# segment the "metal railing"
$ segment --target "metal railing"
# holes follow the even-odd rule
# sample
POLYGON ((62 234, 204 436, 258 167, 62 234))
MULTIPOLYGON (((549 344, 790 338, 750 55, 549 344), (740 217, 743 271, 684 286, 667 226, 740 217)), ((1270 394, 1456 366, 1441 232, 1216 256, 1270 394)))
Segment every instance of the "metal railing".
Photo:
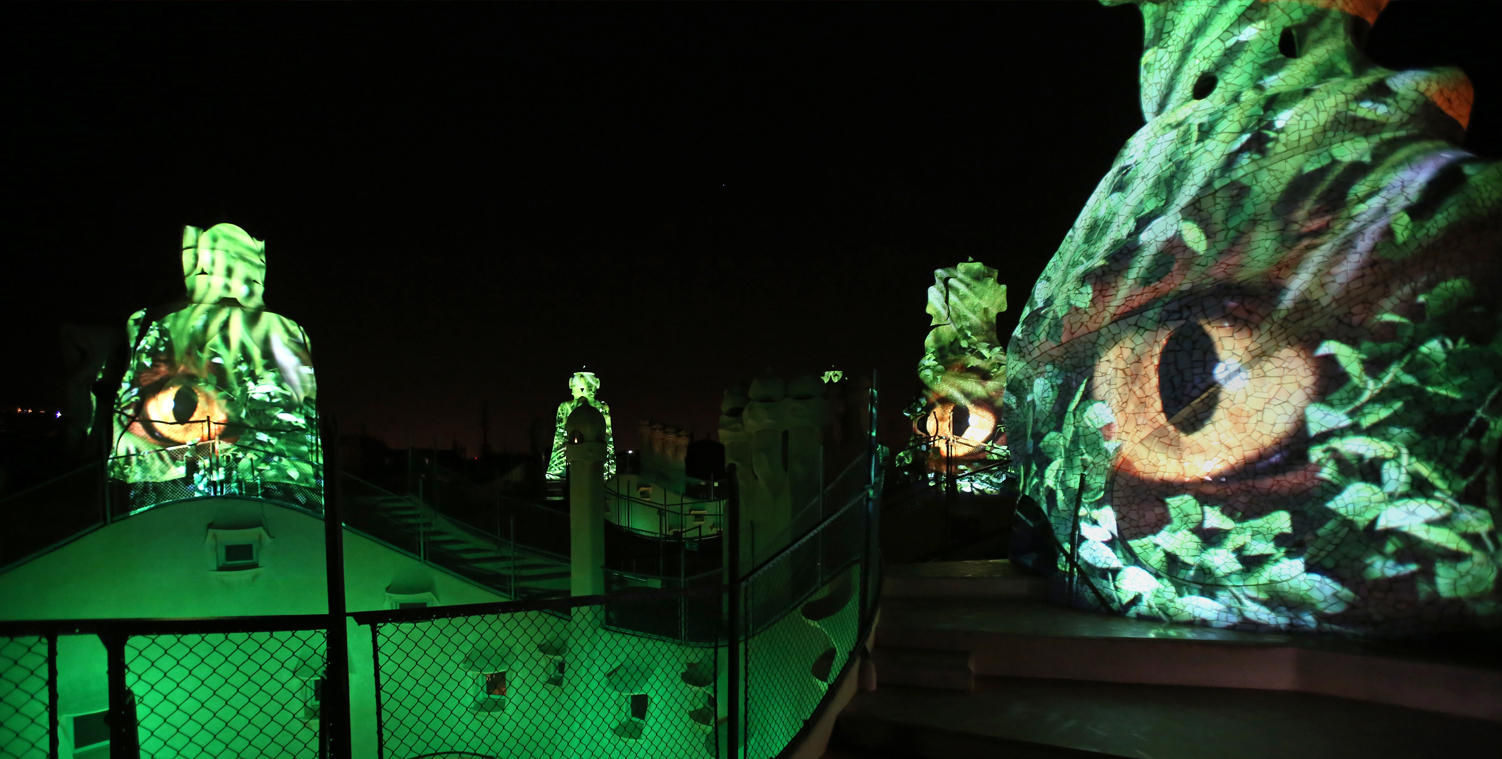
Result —
MULTIPOLYGON (((773 757, 796 738, 824 702, 831 685, 858 655, 874 614, 875 593, 861 593, 864 583, 879 583, 872 553, 876 486, 870 486, 813 529, 730 587, 705 574, 690 587, 587 597, 348 614, 370 628, 373 663, 351 686, 375 692, 376 755, 397 757, 460 752, 483 756, 773 757), (663 609, 687 610, 665 628, 663 609)), ((6 740, 0 752, 37 757, 58 755, 56 641, 60 636, 97 635, 105 642, 112 757, 324 757, 338 724, 328 724, 328 632, 345 614, 193 620, 100 620, 0 623, 0 654, 6 667, 0 701, 6 740)))
POLYGON ((565 599, 353 614, 357 621, 370 627, 378 718, 379 758, 460 754, 491 757, 638 756, 697 759, 716 750, 721 661, 716 647, 692 647, 675 640, 643 637, 611 630, 603 624, 608 614, 638 605, 655 606, 671 595, 717 606, 722 590, 717 586, 696 591, 580 597, 565 599))
POLYGON ((503 496, 496 496, 495 507, 484 527, 441 512, 416 497, 397 495, 349 474, 340 473, 346 526, 433 566, 482 585, 515 600, 565 596, 569 593, 569 515, 565 512, 503 496))
POLYGON ((875 554, 875 499, 880 487, 878 477, 804 535, 728 586, 720 571, 699 575, 681 587, 646 590, 632 585, 602 596, 357 613, 350 616, 370 628, 381 756, 465 755, 494 757, 625 756, 767 759, 778 755, 808 727, 835 682, 859 656, 873 619, 880 577, 875 554))
POLYGON ((57 661, 59 641, 78 636, 96 636, 105 650, 105 671, 93 673, 105 683, 111 757, 182 759, 201 757, 326 757, 331 734, 321 702, 327 666, 328 615, 294 615, 203 619, 142 620, 114 619, 0 622, 0 757, 59 757, 63 738, 72 732, 61 727, 57 661))
POLYGON ((686 532, 707 535, 721 530, 725 498, 712 500, 688 499, 677 493, 677 500, 660 503, 614 490, 607 484, 605 493, 607 514, 610 521, 622 529, 648 537, 671 539, 686 532))
MULTIPOLYGON (((0 754, 60 755, 58 639, 95 634, 104 644, 111 759, 147 757, 351 757, 352 738, 371 741, 378 756, 453 755, 527 757, 593 756, 770 759, 810 730, 838 678, 848 675, 868 638, 879 597, 878 507, 882 466, 873 435, 868 453, 823 490, 817 522, 740 576, 740 509, 735 489, 728 494, 724 567, 735 570, 686 578, 680 588, 580 597, 358 613, 345 612, 341 538, 344 504, 361 500, 353 478, 336 477, 325 523, 329 614, 201 619, 0 622, 0 731, 0 754), (349 668, 348 619, 370 627, 372 669, 349 668), (373 693, 373 712, 352 720, 351 690, 373 693)), ((449 530, 437 515, 418 513, 424 530, 449 530)), ((417 555, 447 549, 420 535, 417 555)))
POLYGON ((59 739, 57 701, 58 676, 57 669, 57 636, 55 631, 45 630, 14 630, 0 636, 0 755, 17 759, 43 759, 59 756, 59 739))
POLYGON ((118 481, 109 491, 110 519, 125 517, 161 504, 194 498, 233 495, 275 501, 320 514, 323 507, 323 461, 297 459, 252 446, 224 442, 216 439, 137 453, 112 456, 107 465, 111 477, 127 471, 133 474, 129 482, 118 481))

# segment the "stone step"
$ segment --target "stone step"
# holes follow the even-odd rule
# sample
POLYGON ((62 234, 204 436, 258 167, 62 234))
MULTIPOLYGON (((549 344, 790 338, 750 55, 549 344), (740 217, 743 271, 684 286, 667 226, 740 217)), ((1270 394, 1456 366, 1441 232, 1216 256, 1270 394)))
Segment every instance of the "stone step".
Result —
POLYGON ((895 685, 968 691, 973 688, 975 677, 969 652, 885 647, 879 645, 871 656, 878 675, 879 686, 895 685))
MULTIPOLYGON (((1287 634, 1246 632, 1154 622, 1085 611, 1034 600, 900 598, 884 598, 876 648, 961 652, 968 655, 976 676, 1292 691, 1356 699, 1502 722, 1502 661, 1493 638, 1461 644, 1363 642, 1287 634)), ((878 664, 878 682, 884 681, 878 664)))
POLYGON ((1008 560, 972 560, 966 561, 932 562, 897 566, 886 569, 882 593, 884 598, 950 598, 995 599, 1046 598, 1048 594, 1048 579, 1022 573, 1014 568, 1008 560))
POLYGON ((979 678, 976 693, 890 685, 881 683, 876 691, 858 693, 841 714, 832 733, 831 752, 836 756, 860 756, 860 750, 873 749, 927 759, 954 759, 962 757, 1124 757, 1162 759, 1320 759, 1342 757, 1369 759, 1490 756, 1502 742, 1502 723, 1306 693, 1007 678, 979 678))

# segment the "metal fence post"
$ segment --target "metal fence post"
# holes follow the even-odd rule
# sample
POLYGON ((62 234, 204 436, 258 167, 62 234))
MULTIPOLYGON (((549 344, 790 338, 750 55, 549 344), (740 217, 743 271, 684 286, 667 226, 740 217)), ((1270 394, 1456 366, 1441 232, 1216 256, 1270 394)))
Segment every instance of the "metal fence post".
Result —
POLYGON ((373 669, 372 673, 375 701, 375 718, 377 759, 384 759, 384 731, 382 707, 381 676, 378 633, 379 623, 371 623, 371 632, 373 669))
POLYGON ((736 465, 727 466, 730 483, 726 504, 727 522, 725 531, 727 556, 727 690, 726 759, 736 759, 738 755, 738 733, 741 726, 740 713, 740 654, 739 645, 740 629, 740 515, 739 490, 736 484, 736 465))
POLYGON ((868 482, 865 495, 865 538, 860 573, 860 591, 862 602, 859 608, 862 626, 869 621, 871 601, 869 585, 872 574, 873 544, 873 527, 877 498, 873 491, 876 485, 880 464, 878 453, 877 432, 878 393, 879 373, 873 369, 869 394, 868 425, 868 482))
POLYGON ((53 629, 47 633, 47 641, 48 645, 47 660, 48 713, 49 723, 49 758, 56 759, 60 756, 60 745, 58 703, 58 669, 57 665, 58 649, 58 633, 53 629))
POLYGON ((1069 551, 1071 572, 1068 585, 1071 604, 1074 604, 1077 591, 1078 577, 1081 571, 1078 562, 1079 535, 1080 521, 1079 513, 1081 509, 1085 485, 1085 477, 1082 471, 1078 482, 1076 498, 1071 516, 1071 526, 1069 551))
POLYGON ((325 450, 325 487, 324 502, 327 595, 328 605, 324 695, 320 708, 320 721, 327 744, 327 756, 348 759, 351 749, 351 728, 349 714, 348 634, 345 618, 346 611, 342 535, 342 508, 338 474, 339 470, 336 421, 332 416, 326 421, 325 434, 335 438, 336 445, 325 450), (326 476, 329 470, 335 472, 333 477, 326 476))
POLYGON ((108 716, 110 751, 110 759, 139 759, 139 736, 137 730, 137 718, 134 697, 126 682, 125 646, 127 635, 118 631, 100 634, 107 653, 108 716))

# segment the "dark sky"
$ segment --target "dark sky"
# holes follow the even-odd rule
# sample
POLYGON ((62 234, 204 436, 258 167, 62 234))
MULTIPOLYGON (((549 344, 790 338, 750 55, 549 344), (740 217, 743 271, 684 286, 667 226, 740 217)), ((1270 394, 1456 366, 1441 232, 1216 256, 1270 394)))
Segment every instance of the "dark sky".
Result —
MULTIPOLYGON (((313 338, 322 409, 397 444, 457 441, 476 449, 480 401, 490 401, 495 445, 524 449, 528 419, 550 416, 581 364, 601 375, 619 427, 644 416, 712 435, 723 388, 762 371, 881 370, 887 421, 914 395, 932 270, 973 257, 1001 269, 1015 311, 1121 145, 1141 124, 1135 80, 1142 28, 1136 10, 1081 3, 839 4, 710 5, 8 4, 0 12, 4 118, 0 299, 7 322, 0 402, 57 403, 61 323, 121 325, 132 310, 180 296, 179 226, 232 220, 268 243, 267 306, 301 323, 313 338)), ((1390 68, 1462 65, 1478 90, 1469 148, 1502 157, 1502 75, 1495 50, 1498 2, 1395 2, 1373 31, 1369 53, 1390 68)))

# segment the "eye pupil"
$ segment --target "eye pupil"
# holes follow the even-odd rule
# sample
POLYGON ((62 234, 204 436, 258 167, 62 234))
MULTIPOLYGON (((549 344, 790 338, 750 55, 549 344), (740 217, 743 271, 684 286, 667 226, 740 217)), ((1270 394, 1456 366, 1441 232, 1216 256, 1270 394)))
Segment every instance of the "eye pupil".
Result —
POLYGON ((1215 369, 1220 362, 1215 341, 1199 322, 1189 322, 1174 330, 1165 342, 1159 364, 1159 383, 1160 397, 1165 416, 1175 429, 1184 434, 1193 434, 1208 425, 1218 405, 1220 386, 1215 377, 1215 369))
POLYGON ((198 395, 191 387, 183 386, 176 391, 173 400, 173 418, 178 423, 185 423, 192 420, 198 405, 198 395))

